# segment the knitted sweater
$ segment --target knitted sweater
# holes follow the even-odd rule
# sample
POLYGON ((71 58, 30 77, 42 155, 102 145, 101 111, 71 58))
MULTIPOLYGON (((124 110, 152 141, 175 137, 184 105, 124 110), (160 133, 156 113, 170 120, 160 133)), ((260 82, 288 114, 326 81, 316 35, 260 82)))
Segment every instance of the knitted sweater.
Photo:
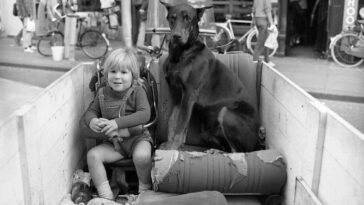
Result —
MULTIPOLYGON (((147 96, 144 89, 140 86, 137 86, 131 94, 127 100, 125 106, 125 115, 115 119, 119 129, 124 128, 128 128, 147 123, 150 118, 150 108, 147 96)), ((99 93, 97 93, 96 97, 87 110, 85 116, 86 122, 88 125, 93 118, 98 118, 102 117, 108 119, 108 116, 101 116, 101 109, 99 99, 99 93)), ((103 90, 104 96, 104 101, 120 101, 126 93, 127 91, 118 92, 112 90, 109 86, 105 86, 103 90)))

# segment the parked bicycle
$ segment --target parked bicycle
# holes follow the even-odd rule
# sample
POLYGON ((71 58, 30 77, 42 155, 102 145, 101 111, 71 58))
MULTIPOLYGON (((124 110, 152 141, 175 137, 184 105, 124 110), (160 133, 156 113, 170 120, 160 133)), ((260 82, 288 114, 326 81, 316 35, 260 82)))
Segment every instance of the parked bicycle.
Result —
POLYGON ((331 42, 329 47, 331 52, 331 56, 336 63, 342 66, 347 68, 356 67, 363 63, 364 59, 364 20, 358 20, 356 23, 357 26, 349 29, 348 31, 344 31, 332 38, 331 42))
MULTIPOLYGON (((76 47, 80 47, 84 54, 93 59, 97 59, 102 57, 106 55, 109 49, 109 42, 105 34, 99 31, 100 30, 96 30, 89 28, 84 28, 84 23, 87 17, 82 17, 76 14, 73 14, 73 17, 77 18, 77 28, 78 30, 76 47)), ((52 31, 48 32, 45 36, 41 37, 37 44, 37 49, 40 54, 44 56, 52 56, 51 47, 54 46, 58 42, 63 43, 64 39, 64 33, 59 29, 59 25, 64 22, 65 16, 64 14, 63 16, 57 20, 57 29, 52 31)))
MULTIPOLYGON (((213 50, 217 50, 220 53, 225 53, 234 45, 234 41, 237 40, 239 44, 239 48, 243 51, 249 52, 249 53, 253 54, 254 50, 257 40, 258 31, 256 27, 252 25, 252 20, 243 20, 231 19, 231 15, 226 15, 226 21, 221 23, 215 23, 216 29, 216 35, 212 38, 212 42, 207 42, 208 47, 213 50), (233 28, 233 24, 247 25, 251 27, 244 35, 239 38, 236 37, 233 28)), ((269 56, 273 56, 276 52, 277 48, 273 49, 269 49, 269 56)))

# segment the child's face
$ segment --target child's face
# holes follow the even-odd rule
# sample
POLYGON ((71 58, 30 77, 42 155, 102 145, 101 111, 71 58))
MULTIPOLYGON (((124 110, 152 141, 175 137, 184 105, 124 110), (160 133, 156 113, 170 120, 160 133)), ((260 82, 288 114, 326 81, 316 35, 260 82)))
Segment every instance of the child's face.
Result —
POLYGON ((115 91, 123 91, 131 87, 133 77, 131 71, 125 67, 121 67, 123 68, 111 68, 108 72, 108 83, 111 88, 115 91))

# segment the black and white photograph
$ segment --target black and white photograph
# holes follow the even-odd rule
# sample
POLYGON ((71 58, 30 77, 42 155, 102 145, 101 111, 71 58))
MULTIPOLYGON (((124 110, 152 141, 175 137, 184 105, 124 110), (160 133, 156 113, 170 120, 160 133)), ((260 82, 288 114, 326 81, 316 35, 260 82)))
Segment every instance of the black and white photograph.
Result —
POLYGON ((363 205, 364 199, 364 0, 0 0, 0 204, 33 205, 363 205))

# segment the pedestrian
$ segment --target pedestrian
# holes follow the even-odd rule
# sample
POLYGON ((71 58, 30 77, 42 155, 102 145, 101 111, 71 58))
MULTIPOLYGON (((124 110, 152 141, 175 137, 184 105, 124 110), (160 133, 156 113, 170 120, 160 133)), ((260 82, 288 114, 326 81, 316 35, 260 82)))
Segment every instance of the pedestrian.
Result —
POLYGON ((139 68, 138 57, 135 51, 131 48, 121 48, 112 52, 106 59, 104 65, 105 69, 104 74, 107 80, 107 85, 100 88, 94 100, 88 109, 85 114, 85 119, 91 130, 97 133, 104 133, 107 139, 103 143, 92 148, 87 154, 87 162, 90 174, 99 195, 102 198, 113 200, 114 196, 108 181, 104 163, 110 163, 125 158, 133 158, 139 182, 139 193, 151 189, 151 164, 152 138, 147 130, 142 129, 141 125, 147 123, 150 117, 150 108, 146 93, 141 85, 141 81, 139 77, 139 68), (122 113, 125 109, 125 114, 122 113))
POLYGON ((34 5, 35 7, 33 0, 16 0, 16 3, 18 11, 18 15, 21 21, 22 21, 23 27, 21 31, 18 34, 15 39, 17 45, 20 45, 20 41, 22 37, 23 39, 22 45, 23 47, 25 52, 28 52, 33 53, 34 51, 31 43, 32 37, 34 33, 34 28, 29 29, 31 28, 29 27, 35 27, 34 22, 35 18, 34 5))
POLYGON ((264 61, 270 65, 270 66, 274 66, 274 63, 270 62, 269 56, 269 52, 268 48, 265 47, 264 44, 268 36, 268 31, 273 31, 275 26, 273 22, 272 13, 272 8, 270 0, 254 0, 252 12, 253 20, 253 22, 256 26, 258 30, 258 36, 257 43, 254 49, 253 58, 253 62, 258 62, 260 55, 264 55, 264 61))
POLYGON ((132 0, 132 37, 133 45, 144 45, 145 33, 145 23, 147 19, 148 0, 132 0))

